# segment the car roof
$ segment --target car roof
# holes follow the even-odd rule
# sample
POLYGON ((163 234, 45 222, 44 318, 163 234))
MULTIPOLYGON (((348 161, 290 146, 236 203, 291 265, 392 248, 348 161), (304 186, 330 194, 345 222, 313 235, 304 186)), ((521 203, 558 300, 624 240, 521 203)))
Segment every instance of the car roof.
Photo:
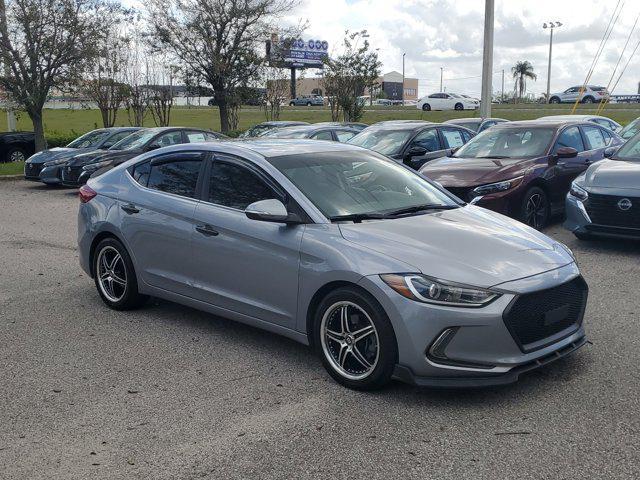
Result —
POLYGON ((417 120, 415 121, 385 121, 376 123, 366 128, 366 130, 373 129, 377 129, 384 130, 382 129, 395 130, 413 130, 425 127, 426 126, 434 126, 438 125, 437 123, 417 120))
POLYGON ((300 121, 267 121, 259 124, 257 125, 272 126, 285 126, 287 125, 291 126, 298 125, 309 125, 309 123, 308 122, 300 121))
MULTIPOLYGON (((216 142, 200 143, 196 144, 202 149, 214 151, 219 149, 221 145, 225 144, 225 150, 236 149, 256 153, 266 158, 286 155, 303 154, 310 154, 326 152, 361 152, 366 149, 353 145, 338 142, 322 141, 307 139, 294 139, 264 138, 252 138, 240 139, 229 142, 216 142)), ((194 144, 180 144, 168 148, 174 150, 193 149, 194 144)))
POLYGON ((533 120, 512 121, 499 123, 490 128, 516 128, 549 127, 553 127, 558 128, 565 125, 574 124, 578 125, 583 124, 588 124, 587 122, 577 119, 552 119, 544 120, 539 119, 533 120))
POLYGON ((612 120, 607 117, 602 116, 598 115, 572 114, 565 114, 563 115, 558 115, 544 116, 537 119, 540 120, 552 120, 565 121, 570 120, 581 121, 585 121, 591 119, 596 119, 596 118, 600 119, 612 120))

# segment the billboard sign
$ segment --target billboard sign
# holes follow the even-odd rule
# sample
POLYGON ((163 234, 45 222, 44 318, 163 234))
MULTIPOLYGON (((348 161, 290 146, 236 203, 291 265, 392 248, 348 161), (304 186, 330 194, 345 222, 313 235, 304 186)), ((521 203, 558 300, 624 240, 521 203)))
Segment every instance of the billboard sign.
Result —
POLYGON ((290 68, 323 68, 323 60, 327 57, 328 51, 328 41, 309 39, 311 40, 295 39, 278 40, 272 37, 268 50, 270 64, 290 68))

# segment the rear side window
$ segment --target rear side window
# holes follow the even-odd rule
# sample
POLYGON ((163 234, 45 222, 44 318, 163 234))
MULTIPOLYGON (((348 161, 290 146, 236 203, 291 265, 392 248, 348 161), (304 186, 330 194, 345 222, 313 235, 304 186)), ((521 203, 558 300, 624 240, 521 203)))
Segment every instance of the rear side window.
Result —
POLYGON ((603 148, 607 145, 601 129, 597 127, 585 126, 583 130, 587 139, 590 149, 594 149, 603 148))
POLYGON ((209 194, 208 201, 215 204, 242 210, 252 203, 262 200, 280 198, 266 182, 255 173, 247 168, 237 164, 217 161, 212 164, 209 186, 209 194))
POLYGON ((461 147, 466 141, 463 136, 463 131, 457 129, 443 128, 442 127, 441 131, 443 135, 445 143, 445 148, 451 148, 449 149, 457 148, 461 147))
POLYGON ((579 153, 585 150, 584 144, 578 127, 569 127, 562 132, 557 141, 554 149, 553 153, 557 152, 558 149, 562 147, 570 147, 576 149, 579 153))
MULTIPOLYGON (((196 188, 198 176, 201 166, 201 160, 193 160, 183 160, 169 161, 150 166, 150 171, 148 177, 147 187, 169 193, 186 197, 195 198, 196 188)), ((136 172, 134 169, 134 179, 136 172)))

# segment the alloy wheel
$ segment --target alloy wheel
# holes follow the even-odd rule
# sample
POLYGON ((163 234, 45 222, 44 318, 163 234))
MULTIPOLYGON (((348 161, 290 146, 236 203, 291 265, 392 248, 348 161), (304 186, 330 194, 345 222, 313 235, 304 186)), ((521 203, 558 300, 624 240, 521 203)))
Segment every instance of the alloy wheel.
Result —
POLYGON ((525 209, 525 216, 526 224, 536 229, 539 229, 543 227, 547 216, 547 208, 546 201, 540 193, 534 193, 528 198, 525 209))
POLYGON ((108 300, 114 303, 119 302, 125 296, 127 285, 127 274, 124 259, 118 250, 111 246, 105 246, 98 254, 96 265, 97 269, 96 273, 99 287, 101 291, 108 300))
POLYGON ((9 160, 11 162, 21 162, 26 160, 24 152, 20 150, 14 150, 10 153, 9 160))
POLYGON ((325 356, 335 371, 349 380, 361 380, 369 376, 374 370, 378 362, 380 348, 378 334, 374 323, 368 314, 359 306, 353 302, 341 301, 334 304, 326 310, 322 318, 320 328, 322 349, 325 356))

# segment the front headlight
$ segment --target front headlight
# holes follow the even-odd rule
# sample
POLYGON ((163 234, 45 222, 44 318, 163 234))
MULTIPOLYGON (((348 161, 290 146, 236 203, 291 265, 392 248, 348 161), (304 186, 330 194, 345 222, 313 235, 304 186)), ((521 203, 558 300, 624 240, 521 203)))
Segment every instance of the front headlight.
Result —
POLYGON ((83 168, 84 171, 90 171, 92 172, 104 167, 109 166, 113 163, 111 160, 105 160, 107 161, 103 161, 86 165, 83 168))
POLYGON ((584 201, 588 199, 588 192, 583 188, 576 183, 576 181, 573 181, 570 188, 570 194, 575 197, 582 201, 584 201))
POLYGON ((523 177, 521 176, 516 178, 500 182, 479 186, 475 188, 471 193, 475 196, 479 196, 506 191, 519 185, 522 181, 523 177))
POLYGON ((382 274, 381 278, 385 283, 398 293, 405 297, 419 302, 460 307, 480 307, 486 305, 499 297, 500 293, 474 287, 438 280, 420 274, 382 274))

